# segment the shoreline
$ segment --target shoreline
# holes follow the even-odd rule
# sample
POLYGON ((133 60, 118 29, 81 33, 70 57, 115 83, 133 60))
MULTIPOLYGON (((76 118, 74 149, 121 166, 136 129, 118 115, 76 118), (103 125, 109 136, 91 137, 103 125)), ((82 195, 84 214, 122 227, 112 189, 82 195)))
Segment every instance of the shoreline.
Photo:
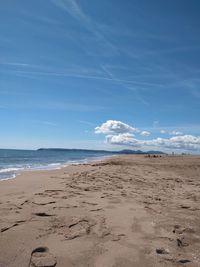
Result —
MULTIPOLYGON (((118 155, 120 154, 117 154, 113 155, 108 155, 97 157, 92 158, 90 159, 87 158, 75 161, 72 160, 64 163, 52 163, 48 165, 41 166, 33 168, 22 168, 18 170, 16 168, 16 172, 12 174, 13 176, 14 177, 0 178, 0 184, 4 181, 16 179, 19 176, 24 173, 31 172, 39 172, 48 171, 61 170, 64 168, 69 167, 74 165, 89 164, 97 161, 97 162, 111 159, 114 157, 137 156, 141 157, 140 156, 146 157, 149 155, 147 154, 124 154, 118 155), (50 167, 53 166, 59 165, 59 167, 50 167)), ((186 154, 180 155, 182 154, 173 154, 175 155, 167 154, 158 154, 158 157, 200 157, 200 155, 196 155, 194 154, 190 155, 186 154)), ((152 154, 151 153, 150 158, 152 158, 157 154, 152 154)), ((12 169, 12 167, 6 169, 5 170, 12 169)), ((14 166, 13 169, 15 169, 14 166)), ((4 170, 4 169, 0 169, 3 170, 4 170)))
POLYGON ((0 266, 4 267, 29 266, 41 266, 38 262, 58 267, 80 267, 132 267, 145 266, 149 267, 162 266, 166 267, 183 266, 198 267, 200 263, 199 251, 200 245, 199 206, 200 202, 198 190, 199 186, 200 156, 189 156, 149 158, 142 155, 124 155, 82 164, 71 165, 58 170, 30 171, 24 172, 15 179, 8 180, 0 184, 0 266))
POLYGON ((70 160, 64 163, 51 163, 47 165, 27 168, 23 167, 19 167, 18 169, 14 167, 2 169, 1 170, 2 174, 5 169, 5 172, 14 172, 12 175, 12 177, 0 178, 0 182, 3 181, 11 180, 15 179, 20 175, 25 172, 33 172, 44 171, 48 171, 59 170, 72 165, 86 164, 91 162, 91 163, 95 161, 100 161, 111 158, 119 155, 108 155, 110 156, 105 156, 90 158, 92 159, 88 158, 77 160, 70 160), (53 167, 54 166, 56 167, 53 167))

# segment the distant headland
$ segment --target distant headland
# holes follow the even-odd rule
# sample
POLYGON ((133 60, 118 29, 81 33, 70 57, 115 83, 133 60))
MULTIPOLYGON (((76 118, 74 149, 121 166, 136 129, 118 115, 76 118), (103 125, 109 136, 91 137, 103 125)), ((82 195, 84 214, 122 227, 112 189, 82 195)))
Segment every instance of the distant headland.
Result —
POLYGON ((148 154, 165 154, 164 152, 160 151, 156 151, 152 150, 148 151, 134 150, 128 150, 128 149, 116 151, 100 150, 81 149, 76 149, 58 148, 40 148, 36 151, 59 151, 57 152, 66 151, 74 151, 79 152, 77 151, 84 152, 92 152, 99 153, 116 154, 148 154))

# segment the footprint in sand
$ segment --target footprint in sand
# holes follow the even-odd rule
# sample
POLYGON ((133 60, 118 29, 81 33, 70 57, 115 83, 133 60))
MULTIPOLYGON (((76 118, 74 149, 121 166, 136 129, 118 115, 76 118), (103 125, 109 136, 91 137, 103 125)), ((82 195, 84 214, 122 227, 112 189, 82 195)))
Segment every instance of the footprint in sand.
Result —
POLYGON ((110 197, 109 199, 109 203, 113 204, 117 204, 121 203, 121 200, 118 198, 114 197, 110 197))
POLYGON ((46 247, 38 247, 32 251, 31 256, 29 267, 55 267, 57 263, 56 258, 53 254, 50 253, 48 248, 46 247))
POLYGON ((37 212, 32 214, 40 217, 48 217, 55 216, 53 214, 49 214, 45 212, 37 212))
POLYGON ((43 200, 43 198, 37 199, 32 201, 33 204, 40 206, 42 206, 50 204, 55 204, 56 202, 57 201, 53 201, 52 198, 45 197, 43 200))
POLYGON ((74 239, 78 237, 80 237, 84 235, 89 235, 93 226, 95 225, 95 221, 94 223, 92 220, 85 218, 81 218, 83 219, 79 219, 68 225, 68 226, 65 230, 65 238, 68 240, 74 239))

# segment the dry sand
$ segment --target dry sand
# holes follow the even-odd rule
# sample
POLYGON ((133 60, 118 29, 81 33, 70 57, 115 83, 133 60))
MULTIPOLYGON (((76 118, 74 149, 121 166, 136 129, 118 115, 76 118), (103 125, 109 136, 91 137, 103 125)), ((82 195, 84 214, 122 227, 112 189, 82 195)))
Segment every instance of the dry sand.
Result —
POLYGON ((0 267, 31 267, 35 266, 78 267, 109 267, 200 266, 200 156, 164 156, 157 158, 150 158, 142 156, 126 156, 116 157, 100 162, 71 166, 60 170, 48 171, 25 172, 13 180, 0 182, 0 267))

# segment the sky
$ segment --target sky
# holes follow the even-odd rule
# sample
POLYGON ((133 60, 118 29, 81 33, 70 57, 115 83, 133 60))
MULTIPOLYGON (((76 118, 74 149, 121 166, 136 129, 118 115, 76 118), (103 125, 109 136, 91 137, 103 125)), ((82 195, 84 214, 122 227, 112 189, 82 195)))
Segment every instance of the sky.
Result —
POLYGON ((200 0, 194 0, 123 0, 20 0, 16 1, 8 0, 0 2, 0 148, 20 148, 35 149, 41 147, 55 147, 101 149, 116 150, 124 148, 134 149, 171 151, 195 153, 200 153, 200 14, 200 0))

